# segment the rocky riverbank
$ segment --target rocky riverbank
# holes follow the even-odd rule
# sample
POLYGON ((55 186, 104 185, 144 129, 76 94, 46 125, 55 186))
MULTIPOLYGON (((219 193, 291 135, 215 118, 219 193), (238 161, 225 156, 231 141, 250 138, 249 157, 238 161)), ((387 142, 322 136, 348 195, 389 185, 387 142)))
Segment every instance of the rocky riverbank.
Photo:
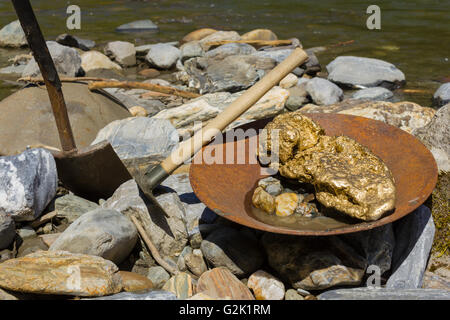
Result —
MULTIPOLYGON (((369 231, 330 237, 294 237, 267 233, 240 226, 218 216, 198 200, 189 184, 189 175, 181 170, 169 177, 155 192, 156 200, 167 214, 166 218, 139 192, 136 182, 131 180, 120 186, 110 198, 93 202, 75 195, 60 183, 52 154, 44 149, 34 149, 0 157, 0 299, 68 298, 145 300, 160 299, 255 299, 278 300, 341 299, 450 299, 450 276, 448 260, 448 185, 450 132, 448 127, 450 112, 449 85, 444 83, 430 99, 430 107, 396 99, 396 91, 407 82, 407 75, 389 62, 365 57, 341 56, 323 67, 314 53, 325 48, 305 48, 310 60, 295 69, 228 128, 289 111, 340 113, 362 116, 386 122, 414 135, 424 143, 436 159, 440 173, 438 185, 430 200, 402 220, 369 231), (165 262, 158 263, 141 237, 133 219, 137 219, 165 262), (379 285, 373 280, 374 270, 379 270, 381 289, 368 288, 379 285)), ((192 135, 196 121, 205 124, 302 44, 299 39, 291 39, 290 44, 271 46, 260 42, 279 40, 271 30, 254 30, 241 35, 234 31, 202 29, 188 34, 178 42, 135 46, 132 42, 116 41, 100 46, 88 40, 64 34, 47 44, 61 77, 85 76, 121 80, 134 80, 200 94, 193 99, 140 89, 104 89, 128 107, 130 116, 110 123, 100 130, 92 144, 108 139, 129 170, 136 173, 162 160, 179 144, 180 137, 192 135)), ((39 69, 30 54, 11 57, 11 65, 1 69, 0 74, 14 78, 39 76, 39 69)), ((13 23, 0 30, 0 45, 8 47, 26 46, 20 25, 13 23)), ((154 27, 149 21, 123 26, 119 31, 154 27)))

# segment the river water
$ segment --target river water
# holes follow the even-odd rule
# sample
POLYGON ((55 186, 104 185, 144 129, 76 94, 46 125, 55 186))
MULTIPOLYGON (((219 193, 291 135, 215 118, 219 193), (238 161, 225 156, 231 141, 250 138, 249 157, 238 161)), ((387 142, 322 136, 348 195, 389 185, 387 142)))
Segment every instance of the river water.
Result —
MULTIPOLYGON (((329 49, 317 55, 323 67, 338 55, 352 55, 377 58, 392 62, 405 73, 407 81, 406 87, 396 92, 398 98, 416 102, 426 106, 431 105, 431 96, 443 81, 449 81, 450 37, 449 17, 450 9, 450 0, 424 0, 368 1, 348 0, 344 1, 318 0, 230 0, 226 1, 192 0, 187 1, 175 0, 123 0, 77 0, 71 1, 33 0, 32 4, 47 40, 54 40, 57 35, 63 33, 70 33, 80 37, 95 40, 100 46, 110 40, 126 40, 138 44, 136 45, 179 40, 187 33, 198 28, 209 27, 224 30, 235 30, 241 34, 256 28, 268 28, 274 31, 281 40, 296 37, 300 40, 305 48, 320 46, 327 46, 354 39, 354 44, 329 49), (160 31, 156 33, 132 34, 123 34, 113 31, 121 24, 142 19, 150 19, 159 26, 160 31), (66 30, 66 9, 69 4, 79 5, 82 11, 81 30, 66 30), (381 30, 368 30, 366 23, 368 16, 366 9, 371 4, 377 4, 381 9, 381 30)), ((9 0, 1 0, 0 5, 0 27, 17 18, 9 0)), ((0 49, 0 67, 6 66, 8 58, 24 51, 0 49)), ((5 82, 0 82, 0 100, 18 88, 5 82)))

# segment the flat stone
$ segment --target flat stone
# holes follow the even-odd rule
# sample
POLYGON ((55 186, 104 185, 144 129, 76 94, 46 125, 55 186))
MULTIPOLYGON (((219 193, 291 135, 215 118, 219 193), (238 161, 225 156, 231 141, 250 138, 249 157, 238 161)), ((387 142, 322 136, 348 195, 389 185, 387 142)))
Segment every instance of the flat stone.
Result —
POLYGON ((129 42, 121 41, 116 41, 112 42, 109 42, 106 46, 104 50, 105 54, 110 57, 122 66, 124 67, 128 67, 136 65, 136 50, 134 44, 129 42))
MULTIPOLYGON (((214 118, 222 111, 233 101, 243 93, 241 92, 233 94, 220 92, 204 95, 178 107, 167 109, 159 112, 154 118, 170 120, 173 125, 177 128, 186 128, 192 130, 195 122, 201 121, 205 122, 214 118)), ((282 112, 289 95, 288 91, 277 86, 270 89, 267 93, 242 115, 227 128, 239 126, 240 124, 255 120, 273 116, 282 112)), ((179 131, 181 135, 183 133, 179 131)))
POLYGON ((256 300, 282 300, 285 296, 285 288, 283 283, 275 277, 268 273, 262 270, 258 270, 249 277, 247 284, 248 287, 253 290, 256 300))
POLYGON ((276 271, 281 278, 289 282, 295 289, 300 288, 306 290, 321 290, 335 286, 358 285, 360 284, 364 275, 364 260, 350 246, 343 250, 334 250, 335 246, 331 240, 326 238, 296 237, 265 233, 261 239, 263 245, 266 251, 269 265, 276 271))
POLYGON ((186 299, 190 297, 194 294, 194 289, 191 276, 187 273, 181 272, 174 276, 169 279, 163 287, 162 289, 166 291, 174 293, 178 299, 186 299))
POLYGON ((382 87, 375 87, 371 88, 368 88, 360 90, 359 90, 352 95, 352 99, 368 100, 377 101, 384 101, 388 100, 393 97, 393 95, 392 91, 382 87))
POLYGON ((432 216, 428 207, 422 205, 412 213, 400 220, 395 225, 395 230, 396 244, 393 255, 392 273, 386 284, 386 288, 397 289, 408 289, 421 288, 424 274, 433 242, 435 232, 435 228, 432 216))
POLYGON ((122 288, 121 279, 117 272, 118 268, 111 262, 100 257, 80 254, 76 254, 60 251, 53 252, 49 251, 40 251, 21 258, 11 259, 0 264, 0 287, 13 291, 44 294, 69 295, 76 296, 100 296, 112 294, 120 292, 122 288))
POLYGON ((450 128, 448 124, 450 123, 450 103, 437 110, 434 116, 428 124, 423 127, 413 130, 412 134, 418 138, 432 153, 438 166, 440 172, 450 172, 450 128))
POLYGON ((411 133, 414 129, 423 127, 429 123, 433 117, 436 111, 432 108, 424 107, 411 102, 399 102, 395 103, 378 101, 377 102, 354 100, 345 100, 336 104, 323 106, 319 106, 311 104, 302 107, 301 112, 308 113, 333 113, 346 114, 364 117, 385 122, 386 123, 397 127, 409 133, 411 133))
POLYGON ((119 157, 124 163, 131 173, 135 173, 144 172, 146 168, 153 166, 166 157, 170 155, 171 151, 178 146, 179 138, 178 134, 176 130, 169 121, 162 119, 142 117, 134 117, 112 122, 98 132, 97 136, 91 145, 94 145, 105 140, 110 143, 119 157))
POLYGON ((241 40, 241 38, 237 32, 233 31, 218 31, 207 35, 207 36, 200 39, 199 40, 202 47, 205 51, 208 51, 210 47, 209 42, 226 41, 236 41, 241 40))
POLYGON ((18 47, 27 46, 27 42, 25 34, 18 19, 4 26, 0 31, 0 47, 12 47, 16 48, 18 47))
POLYGON ((185 36, 183 38, 180 42, 185 43, 193 41, 197 41, 202 39, 216 32, 217 32, 217 30, 209 28, 201 28, 203 29, 198 29, 193 31, 189 33, 185 36))
POLYGON ((283 61, 292 53, 294 49, 277 49, 279 50, 263 51, 258 51, 252 54, 255 56, 260 57, 269 58, 276 61, 277 65, 283 61))
POLYGON ((148 19, 144 20, 140 20, 121 25, 115 29, 118 32, 134 32, 153 31, 157 31, 159 30, 158 26, 148 19))
POLYGON ((125 216, 116 210, 106 209, 97 209, 84 214, 69 226, 50 247, 49 251, 65 251, 99 256, 119 264, 130 254, 136 243, 137 239, 137 231, 133 223, 125 216))
POLYGON ((170 276, 165 269, 160 266, 155 266, 150 268, 149 268, 147 276, 147 278, 151 280, 155 288, 160 289, 164 286, 164 285, 170 278, 170 276))
POLYGON ((433 97, 433 104, 438 107, 440 107, 450 103, 450 83, 443 83, 437 90, 434 94, 433 97))
POLYGON ((221 60, 229 56, 234 55, 247 55, 252 54, 256 52, 256 49, 252 46, 248 44, 242 43, 229 43, 220 46, 214 49, 207 52, 204 56, 208 58, 216 59, 221 60))
POLYGON ((148 200, 139 190, 135 180, 130 180, 121 185, 112 196, 102 206, 106 208, 114 209, 126 215, 133 215, 137 217, 150 239, 156 247, 163 258, 167 257, 172 258, 177 257, 186 245, 188 241, 188 234, 184 220, 185 209, 177 194, 173 193, 163 194, 156 197, 156 202, 148 200))
POLYGON ((122 279, 123 290, 127 292, 138 292, 147 291, 151 289, 153 289, 154 286, 151 280, 150 280, 146 277, 133 272, 119 271, 119 274, 122 279))
POLYGON ((425 289, 400 289, 378 288, 355 288, 353 289, 338 289, 324 292, 318 296, 318 300, 450 300, 450 292, 445 290, 425 289))
POLYGON ((156 77, 160 75, 160 72, 158 70, 151 68, 146 68, 148 69, 144 69, 138 72, 138 74, 144 77, 148 78, 152 78, 156 77))
POLYGON ((201 244, 201 250, 206 260, 214 267, 225 267, 238 277, 243 277, 250 274, 260 268, 263 262, 264 258, 263 254, 260 249, 257 242, 252 238, 232 228, 225 227, 213 231, 201 244))
POLYGON ((314 102, 319 105, 327 105, 334 104, 342 100, 343 96, 343 91, 337 86, 328 80, 316 77, 308 81, 305 86, 306 90, 309 94, 314 102))
POLYGON ((332 81, 338 84, 348 86, 357 86, 372 87, 381 86, 391 88, 399 87, 401 85, 405 83, 405 75, 392 64, 382 60, 370 58, 347 56, 340 56, 327 65, 328 75, 328 80, 332 81))
MULTIPOLYGON (((79 72, 82 65, 82 60, 80 55, 76 49, 61 45, 54 41, 47 41, 47 46, 54 63, 57 71, 61 76, 72 77, 77 76, 79 72)), ((40 68, 33 57, 28 63, 25 68, 22 74, 22 77, 36 77, 40 75, 40 68)))
POLYGON ((245 285, 226 268, 215 268, 202 274, 202 276, 198 279, 197 292, 202 292, 210 297, 214 299, 248 300, 253 300, 255 299, 246 285, 245 285))
POLYGON ((57 42, 62 45, 71 47, 78 48, 84 51, 88 51, 95 47, 95 42, 91 40, 86 39, 82 39, 78 37, 68 34, 61 34, 56 38, 56 42, 57 42))
POLYGON ((52 234, 45 234, 39 235, 39 237, 46 246, 49 247, 52 245, 61 234, 62 233, 54 233, 52 234))
POLYGON ((1 289, 0 290, 0 301, 7 301, 20 300, 17 297, 1 289))
POLYGON ((7 248, 13 241, 16 234, 15 229, 15 225, 14 221, 11 217, 10 215, 7 215, 3 213, 0 213, 0 250, 7 248))
POLYGON ((267 41, 278 40, 278 38, 276 34, 272 31, 268 29, 256 29, 243 34, 241 37, 242 40, 258 40, 267 41))
POLYGON ((31 221, 39 217, 56 193, 58 179, 55 161, 51 153, 43 149, 30 149, 16 156, 12 156, 0 157, 0 214, 5 214, 10 215, 16 221, 31 221))
POLYGON ((178 300, 174 294, 170 292, 159 290, 154 290, 144 293, 123 292, 116 294, 97 298, 85 299, 86 300, 178 300))
POLYGON ((184 62, 184 67, 190 78, 189 86, 199 89, 201 94, 220 91, 237 92, 248 88, 258 81, 265 71, 272 69, 275 65, 275 61, 269 58, 254 56, 256 55, 232 55, 226 57, 222 60, 218 60, 205 57, 192 58, 184 62))
POLYGON ((169 69, 175 66, 176 63, 179 58, 181 53, 179 49, 173 46, 165 44, 159 44, 151 45, 145 59, 151 65, 158 68, 163 69, 169 69))
POLYGON ((55 199, 55 209, 57 217, 65 220, 69 224, 73 223, 77 219, 81 216, 86 213, 94 210, 100 208, 98 204, 87 200, 72 194, 68 194, 55 199))
POLYGON ((290 289, 286 291, 284 299, 287 300, 304 300, 304 297, 297 292, 298 291, 294 289, 290 289))
POLYGON ((204 55, 204 51, 199 42, 197 41, 191 41, 184 44, 180 47, 180 58, 181 62, 183 62, 189 59, 197 57, 201 57, 204 55))
POLYGON ((82 61, 81 65, 83 69, 86 73, 93 70, 102 69, 122 70, 120 65, 112 61, 105 55, 100 52, 93 50, 81 54, 82 61))

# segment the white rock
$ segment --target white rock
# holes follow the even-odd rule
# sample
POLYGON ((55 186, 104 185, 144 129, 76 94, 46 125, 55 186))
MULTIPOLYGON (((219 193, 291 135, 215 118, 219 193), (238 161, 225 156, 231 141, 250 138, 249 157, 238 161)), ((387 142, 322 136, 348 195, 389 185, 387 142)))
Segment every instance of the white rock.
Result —
POLYGON ((105 48, 105 54, 111 57, 121 65, 125 67, 132 66, 136 65, 136 50, 134 44, 129 42, 121 41, 115 41, 113 42, 109 42, 105 48))
POLYGON ((39 217, 56 193, 58 179, 55 161, 51 153, 43 149, 30 149, 16 156, 10 156, 0 157, 0 214, 10 214, 15 221, 31 221, 39 217))
POLYGON ((5 47, 21 47, 27 45, 27 41, 19 20, 16 20, 4 26, 0 31, 0 46, 5 47))
POLYGON ((148 52, 146 56, 146 60, 153 66, 163 69, 168 69, 172 68, 180 57, 180 53, 181 53, 179 49, 173 46, 166 44, 156 44, 150 46, 148 52))
POLYGON ((105 55, 97 51, 93 50, 82 54, 81 59, 82 60, 81 65, 84 71, 87 72, 97 69, 105 69, 122 70, 121 66, 112 61, 105 55))
POLYGON ((248 287, 253 290, 256 300, 283 300, 285 293, 285 288, 283 283, 279 280, 273 276, 266 272, 262 270, 258 270, 249 277, 247 284, 248 287))

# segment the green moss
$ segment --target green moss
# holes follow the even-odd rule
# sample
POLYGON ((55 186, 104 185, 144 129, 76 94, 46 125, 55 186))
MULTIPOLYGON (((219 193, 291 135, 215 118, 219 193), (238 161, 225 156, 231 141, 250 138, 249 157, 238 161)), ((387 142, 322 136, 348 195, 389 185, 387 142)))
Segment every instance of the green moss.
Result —
POLYGON ((432 194, 431 201, 432 213, 436 229, 432 252, 438 255, 450 255, 450 229, 449 231, 450 219, 450 172, 444 172, 439 175, 437 184, 432 194))

